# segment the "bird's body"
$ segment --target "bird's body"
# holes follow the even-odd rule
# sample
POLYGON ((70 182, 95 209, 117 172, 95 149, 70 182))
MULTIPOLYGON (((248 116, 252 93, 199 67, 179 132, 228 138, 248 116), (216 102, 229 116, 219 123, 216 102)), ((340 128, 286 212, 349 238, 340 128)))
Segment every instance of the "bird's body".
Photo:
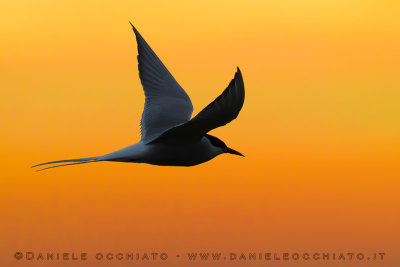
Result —
POLYGON ((206 162, 223 153, 229 153, 243 156, 242 154, 226 146, 224 142, 213 136, 206 133, 213 129, 225 125, 237 117, 244 101, 244 89, 243 78, 238 68, 234 78, 222 94, 205 108, 197 115, 191 119, 193 107, 189 97, 172 76, 161 61, 132 24, 138 43, 139 74, 145 94, 145 104, 141 122, 141 140, 135 144, 103 156, 56 161, 39 164, 32 167, 50 164, 62 164, 40 169, 42 170, 62 166, 103 161, 142 163, 164 166, 192 166, 206 162))
POLYGON ((213 146, 207 137, 203 137, 202 139, 194 141, 180 142, 173 142, 169 141, 151 144, 146 144, 142 142, 139 142, 133 145, 100 157, 99 160, 108 161, 145 163, 162 166, 193 166, 207 161, 222 153, 223 151, 213 146))

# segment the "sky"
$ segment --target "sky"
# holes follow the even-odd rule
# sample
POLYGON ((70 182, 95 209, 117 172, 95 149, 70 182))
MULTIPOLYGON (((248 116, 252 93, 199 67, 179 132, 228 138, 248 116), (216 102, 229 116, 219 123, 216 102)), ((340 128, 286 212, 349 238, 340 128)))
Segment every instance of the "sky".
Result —
MULTIPOLYGON (((58 261, 60 266, 122 266, 120 261, 97 261, 92 258, 98 252, 166 252, 169 256, 168 261, 122 262, 128 266, 238 266, 243 263, 236 261, 205 262, 184 260, 187 253, 208 251, 235 252, 343 252, 386 253, 384 261, 362 262, 370 266, 397 266, 400 262, 400 180, 400 48, 400 1, 343 1, 290 0, 250 1, 125 1, 75 1, 21 0, 4 2, 0 12, 0 100, 2 177, 0 181, 0 235, 0 264, 6 266, 52 266, 53 262, 15 260, 14 252, 88 252, 90 261, 58 261), (132 22, 191 98, 195 115, 225 89, 239 65, 243 75, 246 93, 243 109, 235 121, 209 132, 246 156, 222 155, 204 164, 192 167, 162 167, 143 164, 109 163, 93 163, 35 172, 29 166, 47 161, 103 155, 140 141, 139 122, 145 100, 138 75, 136 40, 128 21, 132 22)), ((322 266, 319 261, 266 262, 277 266, 322 266)), ((358 261, 325 261, 325 266, 360 266, 358 261)), ((250 266, 265 266, 266 261, 254 261, 250 266)))

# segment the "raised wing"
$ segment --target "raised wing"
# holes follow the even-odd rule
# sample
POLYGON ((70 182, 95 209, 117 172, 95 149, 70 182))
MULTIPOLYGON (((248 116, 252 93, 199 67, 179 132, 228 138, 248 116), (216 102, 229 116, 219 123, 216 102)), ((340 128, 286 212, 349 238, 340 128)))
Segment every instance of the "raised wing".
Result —
POLYGON ((225 125, 235 119, 238 115, 243 105, 245 96, 243 77, 238 67, 236 74, 222 94, 213 101, 192 119, 185 123, 174 127, 168 130, 152 142, 168 139, 183 139, 187 138, 191 139, 196 138, 200 138, 213 129, 225 125))
POLYGON ((136 36, 138 47, 138 61, 139 75, 145 94, 145 101, 144 108, 141 120, 141 141, 147 143, 155 139, 168 129, 174 126, 181 124, 190 120, 193 108, 190 98, 174 78, 154 52, 136 29, 131 22, 131 25, 136 36))

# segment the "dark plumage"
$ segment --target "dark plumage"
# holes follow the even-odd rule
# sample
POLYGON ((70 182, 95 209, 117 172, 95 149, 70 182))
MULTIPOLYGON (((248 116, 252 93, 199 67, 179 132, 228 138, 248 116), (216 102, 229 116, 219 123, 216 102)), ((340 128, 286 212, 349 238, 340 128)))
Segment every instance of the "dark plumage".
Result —
POLYGON ((207 133, 213 129, 227 124, 237 117, 243 105, 245 96, 243 77, 239 69, 223 93, 201 111, 194 118, 190 119, 193 111, 193 107, 189 97, 133 25, 131 24, 138 43, 138 63, 139 75, 145 94, 145 103, 141 121, 141 139, 138 143, 112 153, 97 157, 74 159, 49 162, 36 165, 34 167, 50 164, 67 163, 40 169, 41 170, 69 165, 103 161, 146 163, 156 165, 181 166, 193 166, 207 161, 222 153, 229 153, 243 156, 242 154, 230 148, 221 140, 207 133))

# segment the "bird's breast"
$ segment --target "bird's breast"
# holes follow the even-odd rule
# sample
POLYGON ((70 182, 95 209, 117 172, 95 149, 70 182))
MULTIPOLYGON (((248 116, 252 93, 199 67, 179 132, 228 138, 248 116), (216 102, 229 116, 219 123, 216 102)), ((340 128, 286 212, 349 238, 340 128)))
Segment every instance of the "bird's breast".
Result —
POLYGON ((158 143, 147 145, 146 152, 141 162, 157 165, 168 166, 191 166, 199 164, 209 160, 217 155, 213 155, 212 151, 207 143, 199 141, 200 142, 186 143, 158 143))

